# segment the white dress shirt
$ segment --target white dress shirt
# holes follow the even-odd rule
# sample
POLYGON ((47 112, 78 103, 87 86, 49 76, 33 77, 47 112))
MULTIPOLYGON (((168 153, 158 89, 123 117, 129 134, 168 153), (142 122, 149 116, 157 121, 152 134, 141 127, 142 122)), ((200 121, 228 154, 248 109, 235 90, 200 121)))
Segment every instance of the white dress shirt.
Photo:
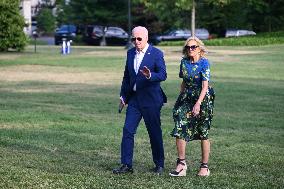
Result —
MULTIPOLYGON (((142 51, 137 51, 136 49, 136 54, 134 60, 134 69, 136 74, 138 74, 139 70, 139 68, 146 52, 149 46, 148 42, 145 47, 142 51)), ((134 84, 133 90, 136 91, 136 84, 134 84)))

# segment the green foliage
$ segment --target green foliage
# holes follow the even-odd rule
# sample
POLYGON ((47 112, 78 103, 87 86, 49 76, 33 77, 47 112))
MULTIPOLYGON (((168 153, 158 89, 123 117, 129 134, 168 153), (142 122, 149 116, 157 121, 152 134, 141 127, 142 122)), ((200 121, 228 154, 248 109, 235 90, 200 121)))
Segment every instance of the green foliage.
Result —
MULTIPOLYGON (((284 32, 268 32, 266 33, 261 33, 254 36, 233 37, 229 38, 220 38, 208 40, 204 40, 205 45, 210 46, 260 46, 267 45, 280 44, 284 44, 284 32)), ((161 46, 183 46, 185 41, 165 41, 158 44, 161 46)))
POLYGON ((77 35, 73 38, 72 45, 72 46, 75 45, 86 45, 83 41, 83 36, 81 35, 77 35))
POLYGON ((47 8, 42 8, 38 14, 36 18, 38 27, 38 30, 48 34, 49 33, 53 33, 55 29, 55 23, 56 19, 53 15, 51 9, 47 8))
POLYGON ((0 51, 6 51, 10 48, 15 49, 19 51, 23 50, 27 43, 27 38, 23 30, 25 23, 24 18, 20 15, 19 8, 19 0, 14 0, 16 1, 0 1, 0 51))
POLYGON ((255 36, 247 36, 241 37, 225 38, 215 39, 204 41, 206 45, 211 46, 260 46, 267 45, 280 44, 284 44, 284 32, 273 32, 269 33, 262 33, 258 34, 255 36))
POLYGON ((161 33, 172 28, 190 28, 191 12, 190 13, 191 2, 187 2, 180 0, 181 1, 171 0, 161 0, 163 1, 157 0, 150 1, 144 0, 140 0, 139 2, 145 5, 146 10, 145 11, 145 12, 149 12, 155 15, 160 22, 161 22, 159 30, 156 31, 156 33, 161 33))
MULTIPOLYGON (((280 0, 269 1, 265 0, 249 0, 251 1, 243 0, 197 0, 196 3, 196 28, 207 28, 210 32, 219 36, 223 36, 226 29, 230 28, 243 29, 250 29, 259 32, 266 32, 283 30, 284 26, 284 1, 280 0)), ((144 5, 146 9, 144 12, 149 12, 153 14, 158 18, 160 23, 159 26, 161 31, 165 31, 174 28, 191 28, 191 13, 192 1, 178 0, 179 1, 167 0, 155 0, 151 1, 145 0, 137 0, 134 1, 144 5)))
POLYGON ((73 0, 67 5, 62 3, 58 11, 58 23, 61 24, 65 23, 70 23, 78 25, 98 24, 105 25, 117 25, 122 26, 126 28, 127 20, 127 1, 123 0, 110 1, 106 0, 91 0, 87 1, 83 0, 73 0))
POLYGON ((274 1, 268 0, 260 0, 262 1, 256 0, 251 0, 245 3, 247 3, 248 12, 247 16, 250 23, 252 23, 253 29, 256 31, 275 31, 284 30, 284 1, 280 0, 272 0, 274 1))
MULTIPOLYGON (((275 0, 273 1, 263 0, 195 0, 196 8, 196 28, 207 28, 211 33, 220 37, 224 36, 225 30, 230 28, 254 30, 256 32, 266 32, 284 30, 284 0, 275 0)), ((192 1, 186 0, 132 0, 131 4, 132 22, 133 26, 142 25, 148 27, 151 34, 159 34, 174 28, 191 28, 191 17, 192 1)), ((103 0, 73 0, 66 6, 63 0, 56 2, 58 9, 58 15, 57 20, 58 24, 72 24, 81 25, 96 24, 122 26, 125 30, 128 26, 127 11, 127 0, 121 0, 111 1, 103 0)))
POLYGON ((58 26, 62 25, 63 24, 70 24, 70 23, 72 24, 71 14, 72 12, 70 6, 66 6, 65 3, 64 3, 59 4, 58 2, 57 7, 57 13, 56 13, 57 15, 56 20, 58 24, 58 26))

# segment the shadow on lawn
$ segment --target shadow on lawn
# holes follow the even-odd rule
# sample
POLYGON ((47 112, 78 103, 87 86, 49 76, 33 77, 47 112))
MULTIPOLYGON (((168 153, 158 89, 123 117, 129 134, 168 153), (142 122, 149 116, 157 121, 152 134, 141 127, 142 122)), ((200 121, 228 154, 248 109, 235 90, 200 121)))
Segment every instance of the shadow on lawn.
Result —
POLYGON ((41 130, 21 129, 1 129, 1 134, 0 145, 6 155, 1 158, 5 163, 6 159, 15 166, 24 168, 37 169, 44 172, 61 173, 87 174, 94 172, 102 172, 106 170, 110 170, 115 165, 115 161, 117 161, 118 157, 112 154, 118 149, 118 142, 115 138, 111 139, 105 135, 95 135, 84 133, 80 133, 68 131, 55 131, 39 129, 41 130), (107 144, 101 141, 107 141, 107 144))

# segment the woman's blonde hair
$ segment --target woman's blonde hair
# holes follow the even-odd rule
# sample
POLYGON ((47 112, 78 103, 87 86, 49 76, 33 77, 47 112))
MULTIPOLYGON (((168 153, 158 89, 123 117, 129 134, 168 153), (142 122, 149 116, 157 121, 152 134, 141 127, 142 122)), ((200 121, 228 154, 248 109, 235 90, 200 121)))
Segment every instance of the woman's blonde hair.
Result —
POLYGON ((201 57, 204 57, 207 52, 207 51, 204 44, 200 39, 195 36, 192 36, 190 37, 186 40, 184 45, 183 48, 182 52, 185 58, 189 58, 188 53, 188 51, 186 47, 189 41, 193 40, 197 42, 197 44, 199 47, 201 51, 200 52, 201 57))

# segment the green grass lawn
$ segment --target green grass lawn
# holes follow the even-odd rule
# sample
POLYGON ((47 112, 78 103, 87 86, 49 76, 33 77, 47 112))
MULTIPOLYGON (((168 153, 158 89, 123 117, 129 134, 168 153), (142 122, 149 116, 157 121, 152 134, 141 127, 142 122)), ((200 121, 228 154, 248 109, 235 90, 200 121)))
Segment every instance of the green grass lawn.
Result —
POLYGON ((176 152, 175 141, 169 134, 173 127, 173 123, 171 110, 178 95, 180 80, 178 76, 181 47, 161 47, 164 52, 167 65, 168 79, 162 84, 169 101, 162 110, 162 124, 166 158, 164 175, 156 176, 149 172, 153 166, 149 141, 144 122, 138 127, 135 143, 134 165, 135 173, 131 175, 113 175, 111 170, 120 164, 120 146, 125 110, 121 115, 117 113, 120 86, 125 60, 126 51, 121 47, 74 47, 71 55, 65 56, 59 54, 60 47, 38 46, 37 53, 33 53, 33 46, 29 46, 25 52, 21 53, 14 52, 0 53, 0 188, 156 188, 283 188, 284 184, 284 77, 284 45, 256 47, 209 47, 208 57, 211 62, 212 82, 216 92, 215 113, 210 134, 212 145, 210 162, 211 176, 207 178, 196 177, 200 159, 200 141, 190 142, 187 148, 187 158, 190 169, 187 176, 183 178, 172 178, 167 175, 175 166, 176 152))

